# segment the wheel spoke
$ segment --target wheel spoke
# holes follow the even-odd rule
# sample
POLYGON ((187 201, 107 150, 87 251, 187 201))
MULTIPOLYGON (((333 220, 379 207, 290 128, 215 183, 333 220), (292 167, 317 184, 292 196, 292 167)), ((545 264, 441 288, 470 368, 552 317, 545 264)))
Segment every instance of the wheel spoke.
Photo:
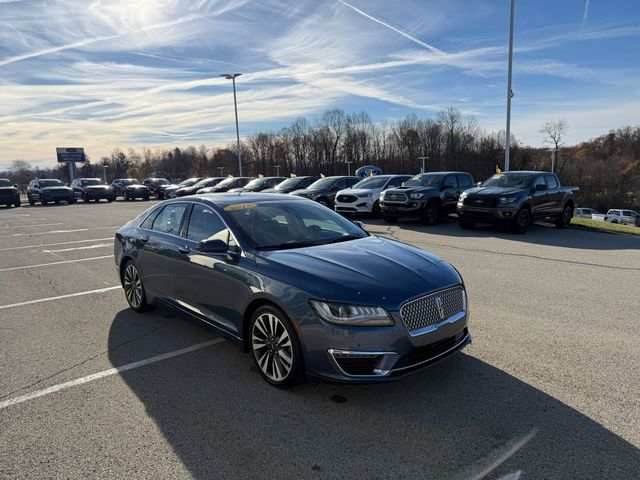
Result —
POLYGON ((278 350, 278 354, 281 360, 283 360, 287 363, 283 365, 287 368, 288 371, 292 365, 292 358, 288 355, 282 350, 278 350))

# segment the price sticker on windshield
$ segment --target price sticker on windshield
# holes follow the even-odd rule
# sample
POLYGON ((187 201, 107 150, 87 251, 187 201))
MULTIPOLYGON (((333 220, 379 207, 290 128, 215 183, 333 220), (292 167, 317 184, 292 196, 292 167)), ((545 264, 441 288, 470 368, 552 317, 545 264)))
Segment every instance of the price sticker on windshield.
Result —
POLYGON ((247 209, 256 207, 258 205, 254 203, 243 203, 241 204, 237 204, 229 205, 225 207, 224 208, 225 211, 234 211, 247 209))
POLYGON ((419 180, 421 177, 421 175, 419 174, 416 175, 412 178, 415 180, 419 180))

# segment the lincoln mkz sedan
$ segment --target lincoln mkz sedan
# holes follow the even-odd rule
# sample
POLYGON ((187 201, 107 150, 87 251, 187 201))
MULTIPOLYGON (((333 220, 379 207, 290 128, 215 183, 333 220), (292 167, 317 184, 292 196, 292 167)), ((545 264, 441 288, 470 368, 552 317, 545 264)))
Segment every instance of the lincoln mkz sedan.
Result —
POLYGON ((358 383, 393 380, 426 367, 463 349, 471 340, 467 328, 468 306, 464 283, 456 269, 433 254, 394 240, 370 235, 360 226, 312 200, 281 194, 228 194, 200 195, 167 201, 152 207, 117 231, 115 241, 115 258, 127 302, 135 311, 144 311, 153 303, 165 305, 208 327, 251 353, 260 373, 271 384, 281 387, 293 386, 307 376, 326 381, 358 383))

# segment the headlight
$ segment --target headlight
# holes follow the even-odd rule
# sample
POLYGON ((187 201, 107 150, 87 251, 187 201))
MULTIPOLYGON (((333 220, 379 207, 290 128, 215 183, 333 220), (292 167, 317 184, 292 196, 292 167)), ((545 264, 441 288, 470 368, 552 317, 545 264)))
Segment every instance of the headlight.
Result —
POLYGON ((355 196, 358 198, 371 198, 373 194, 371 193, 362 193, 355 196))
POLYGON ((394 321, 390 314, 383 308, 375 306, 356 305, 324 302, 310 299, 310 303, 315 312, 324 320, 328 322, 340 325, 361 326, 389 326, 394 325, 394 321))
POLYGON ((464 193, 463 191, 459 197, 459 200, 462 200, 467 197, 468 193, 465 191, 464 193))
POLYGON ((420 193, 412 193, 414 194, 410 194, 410 198, 413 199, 420 199, 424 197, 424 194, 420 193))
POLYGON ((508 204, 513 203, 517 201, 517 197, 515 196, 506 196, 504 197, 499 197, 498 202, 500 204, 508 204))

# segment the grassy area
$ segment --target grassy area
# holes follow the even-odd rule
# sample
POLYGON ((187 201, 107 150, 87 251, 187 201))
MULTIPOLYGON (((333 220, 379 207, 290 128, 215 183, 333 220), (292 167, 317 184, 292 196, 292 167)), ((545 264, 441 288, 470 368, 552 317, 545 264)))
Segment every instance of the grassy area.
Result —
POLYGON ((640 235, 640 227, 628 225, 615 224, 607 222, 581 218, 573 218, 570 224, 594 230, 617 233, 625 233, 629 234, 640 235))

